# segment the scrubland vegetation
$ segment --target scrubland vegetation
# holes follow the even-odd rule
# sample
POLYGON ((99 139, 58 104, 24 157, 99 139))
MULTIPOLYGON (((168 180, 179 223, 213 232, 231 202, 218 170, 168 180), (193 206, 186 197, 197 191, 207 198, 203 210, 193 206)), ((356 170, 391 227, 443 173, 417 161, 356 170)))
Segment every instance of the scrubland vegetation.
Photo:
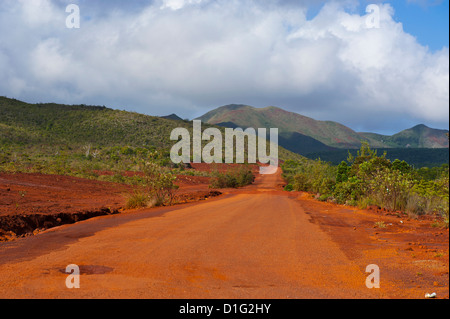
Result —
POLYGON ((135 188, 134 192, 128 197, 126 208, 136 208, 150 206, 160 206, 173 204, 173 201, 178 187, 175 183, 176 177, 174 173, 169 169, 161 166, 153 162, 142 162, 140 172, 142 172, 140 179, 141 188, 135 188))
MULTIPOLYGON (((0 171, 70 175, 80 177, 97 179, 130 184, 143 183, 142 175, 122 174, 127 171, 139 172, 143 162, 152 162, 165 169, 170 169, 173 174, 204 175, 208 173, 191 170, 185 170, 185 166, 171 163, 169 151, 175 142, 170 140, 170 135, 173 129, 181 127, 187 128, 192 137, 192 122, 185 120, 173 120, 131 112, 110 109, 103 106, 65 105, 50 103, 29 104, 15 99, 0 97, 0 171), (108 174, 101 173, 108 170, 108 174)), ((301 159, 300 155, 288 151, 279 147, 279 159, 301 159)), ((201 124, 206 128, 215 126, 205 124, 201 124)), ((223 133, 225 128, 217 127, 223 133)), ((219 181, 224 177, 216 176, 219 181)), ((238 180, 237 185, 242 183, 238 180)))
POLYGON ((391 161, 386 158, 386 154, 378 155, 376 151, 371 150, 367 143, 363 143, 356 156, 349 155, 347 161, 343 161, 338 165, 333 165, 319 160, 315 161, 307 159, 294 161, 289 159, 282 164, 283 176, 288 183, 284 189, 290 191, 294 190, 315 193, 319 200, 328 201, 365 208, 372 205, 394 211, 401 211, 407 213, 411 218, 426 214, 436 216, 444 226, 448 228, 449 212, 449 168, 447 163, 440 167, 415 169, 404 161, 397 160, 391 161))
POLYGON ((126 208, 134 208, 169 205, 173 204, 178 187, 176 180, 176 175, 204 176, 211 177, 210 188, 235 188, 253 183, 254 176, 247 164, 240 167, 235 167, 226 172, 213 171, 211 172, 189 169, 187 164, 173 164, 170 160, 170 151, 158 150, 153 147, 136 147, 126 146, 104 147, 94 147, 88 144, 74 148, 55 147, 48 146, 40 151, 17 148, 0 148, 0 172, 13 173, 33 173, 65 175, 131 185, 133 189, 128 196, 126 208))
POLYGON ((255 177, 250 167, 246 165, 238 166, 226 172, 214 171, 211 180, 210 188, 235 188, 244 186, 253 183, 255 177))

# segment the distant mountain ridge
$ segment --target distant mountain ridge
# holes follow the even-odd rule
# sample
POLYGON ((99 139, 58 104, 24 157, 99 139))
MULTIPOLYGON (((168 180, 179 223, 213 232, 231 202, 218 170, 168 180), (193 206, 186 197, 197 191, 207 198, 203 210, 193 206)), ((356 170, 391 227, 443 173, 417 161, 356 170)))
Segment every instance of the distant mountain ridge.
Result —
POLYGON ((303 155, 315 152, 329 151, 339 149, 352 149, 359 148, 362 140, 366 140, 374 148, 449 148, 448 138, 445 134, 449 131, 430 128, 422 124, 390 136, 366 132, 357 132, 337 122, 331 121, 320 121, 292 112, 287 111, 277 107, 271 106, 263 108, 256 108, 251 106, 239 104, 232 104, 220 107, 210 111, 198 118, 204 122, 211 124, 228 127, 279 128, 279 144, 292 151, 303 155))
POLYGON ((423 124, 419 124, 409 129, 404 130, 396 134, 389 136, 372 133, 360 133, 361 136, 380 141, 390 147, 395 148, 399 147, 412 148, 442 148, 449 147, 448 137, 445 135, 450 131, 430 128, 423 124))
MULTIPOLYGON (((36 153, 42 152, 45 147, 47 153, 58 152, 62 149, 71 151, 90 145, 100 148, 121 146, 142 147, 151 147, 167 151, 173 144, 169 137, 173 128, 182 127, 192 131, 192 123, 173 114, 165 117, 159 117, 111 109, 104 106, 66 105, 51 103, 42 103, 32 104, 0 96, 0 152, 0 162, 2 152, 14 152, 21 149, 36 153)), ((420 150, 420 154, 428 154, 426 150, 434 148, 448 153, 448 130, 438 130, 422 125, 418 125, 390 136, 371 133, 358 133, 340 123, 329 121, 319 121, 275 107, 268 107, 260 109, 249 106, 235 104, 213 110, 198 119, 203 120, 202 128, 217 127, 224 133, 223 127, 279 128, 279 150, 280 158, 297 158, 301 155, 305 156, 319 154, 321 158, 324 153, 349 149, 358 149, 362 140, 368 140, 372 148, 399 150, 403 149, 420 150)), ((415 153, 409 152, 412 156, 416 157, 415 153)))

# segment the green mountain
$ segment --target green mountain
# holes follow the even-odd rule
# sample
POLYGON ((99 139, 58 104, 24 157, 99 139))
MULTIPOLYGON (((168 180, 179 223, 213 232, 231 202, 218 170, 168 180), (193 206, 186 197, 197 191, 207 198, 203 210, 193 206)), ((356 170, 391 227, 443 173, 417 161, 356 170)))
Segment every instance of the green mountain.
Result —
MULTIPOLYGON (((89 146, 92 150, 107 150, 112 148, 129 147, 164 151, 166 155, 175 142, 170 140, 170 134, 173 129, 180 127, 186 128, 192 134, 192 125, 190 121, 178 119, 172 116, 165 118, 112 109, 102 106, 68 105, 49 103, 32 104, 0 96, 0 163, 2 155, 7 153, 16 158, 19 154, 33 155, 40 154, 55 154, 81 152, 89 146)), ((298 154, 280 148, 279 153, 280 159, 299 158, 298 154)), ((213 127, 219 128, 224 136, 224 128, 202 123, 202 129, 213 127)))
POLYGON ((311 118, 295 113, 286 111, 280 108, 272 106, 261 108, 256 108, 246 105, 238 105, 234 104, 220 107, 207 113, 198 119, 210 124, 221 125, 233 123, 237 126, 244 128, 248 127, 261 128, 278 128, 280 136, 284 136, 293 143, 292 137, 292 133, 296 132, 300 138, 304 139, 304 135, 321 143, 314 143, 314 147, 319 148, 319 146, 325 147, 341 147, 354 148, 359 147, 361 138, 359 134, 339 123, 330 121, 317 121, 311 118))
POLYGON ((303 155, 311 153, 330 151, 338 149, 355 149, 360 147, 362 140, 368 141, 372 148, 445 148, 449 146, 447 135, 448 131, 444 130, 431 129, 422 124, 391 136, 386 136, 373 133, 359 133, 339 123, 331 121, 320 121, 272 106, 261 108, 244 105, 233 104, 220 107, 203 115, 199 119, 206 123, 229 127, 279 128, 279 144, 292 151, 303 155))
MULTIPOLYGON (((58 163, 70 171, 69 158, 76 159, 82 157, 90 150, 101 154, 96 158, 98 167, 106 169, 105 161, 115 162, 119 167, 121 162, 116 158, 131 152, 148 154, 146 150, 160 150, 166 158, 171 147, 175 142, 170 140, 170 133, 174 128, 181 127, 188 129, 192 137, 192 122, 171 116, 167 118, 111 109, 104 106, 66 105, 51 103, 32 104, 0 96, 0 164, 16 163, 21 162, 23 167, 39 159, 43 163, 58 163)), ((279 128, 279 160, 301 158, 299 154, 306 155, 313 153, 325 159, 324 153, 342 150, 359 148, 362 139, 368 140, 373 148, 394 149, 398 152, 405 149, 423 148, 424 153, 410 153, 421 162, 426 153, 426 149, 442 147, 448 147, 447 131, 433 129, 420 125, 391 136, 387 136, 371 133, 358 133, 336 122, 319 121, 274 107, 269 107, 260 109, 242 105, 229 105, 209 112, 200 118, 203 122, 201 128, 218 127, 224 136, 224 127, 232 127, 279 128)), ((129 165, 134 164, 131 158, 129 165)))
POLYGON ((443 130, 430 128, 422 124, 420 124, 390 136, 381 135, 373 133, 359 133, 364 137, 378 141, 389 147, 396 148, 444 148, 449 147, 449 141, 447 136, 448 130, 443 130))
POLYGON ((88 143, 100 147, 110 147, 120 145, 139 147, 167 148, 174 143, 169 140, 171 130, 176 127, 193 127, 188 123, 175 121, 136 113, 110 109, 103 106, 65 105, 51 103, 43 104, 31 104, 8 98, 0 97, 0 145, 21 145, 34 148, 45 146, 63 146, 74 147, 88 143))

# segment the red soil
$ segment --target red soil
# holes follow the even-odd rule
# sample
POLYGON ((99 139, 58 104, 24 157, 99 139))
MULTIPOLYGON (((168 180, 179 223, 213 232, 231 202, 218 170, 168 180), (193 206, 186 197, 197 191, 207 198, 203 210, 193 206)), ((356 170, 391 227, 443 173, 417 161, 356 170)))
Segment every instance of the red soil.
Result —
MULTIPOLYGON (((35 173, 0 173, 0 239, 14 239, 16 234, 29 233, 38 228, 44 229, 66 223, 105 214, 117 213, 123 210, 128 197, 133 191, 133 187, 125 184, 116 183, 86 179, 68 176, 54 175, 47 175, 35 173), (68 218, 67 215, 74 215, 68 218)), ((208 188, 210 177, 201 176, 179 175, 175 183, 179 188, 176 193, 175 203, 183 203, 202 200, 212 196, 216 196, 221 193, 208 188)), ((97 175, 111 175, 116 173, 98 170, 97 175)), ((122 172, 126 176, 131 176, 140 173, 134 172, 122 172)))
POLYGON ((292 195, 302 202, 312 222, 317 224, 324 230, 338 243, 349 259, 353 260, 362 265, 377 264, 383 270, 381 275, 390 285, 389 289, 395 291, 396 298, 423 298, 425 289, 428 293, 436 292, 440 298, 449 299, 449 230, 437 226, 434 219, 429 216, 421 216, 416 219, 410 219, 405 213, 383 210, 373 207, 363 210, 353 207, 320 202, 312 198, 312 195, 293 191, 292 195))
MULTIPOLYGON (((375 208, 364 210, 353 207, 320 202, 313 199, 310 194, 299 192, 282 192, 282 176, 267 176, 261 183, 261 176, 257 176, 255 184, 238 190, 220 190, 226 193, 232 192, 248 196, 249 201, 254 194, 266 194, 272 196, 288 197, 298 202, 301 208, 309 217, 309 221, 321 227, 340 248, 350 260, 363 267, 370 264, 380 265, 382 282, 390 295, 400 298, 423 298, 425 293, 437 292, 439 298, 448 298, 449 281, 449 231, 435 226, 432 218, 409 219, 407 215, 400 212, 389 212, 375 208)), ((126 194, 131 191, 130 186, 120 184, 63 176, 32 174, 2 174, 0 176, 0 222, 2 217, 41 214, 53 215, 63 212, 70 214, 85 210, 93 211, 106 207, 119 210, 126 202, 126 194)), ((209 186, 209 177, 183 175, 178 177, 177 183, 180 187, 178 193, 183 201, 197 201, 213 195, 209 186)), ((218 165, 192 164, 195 170, 225 170, 234 166, 225 164, 218 165)))

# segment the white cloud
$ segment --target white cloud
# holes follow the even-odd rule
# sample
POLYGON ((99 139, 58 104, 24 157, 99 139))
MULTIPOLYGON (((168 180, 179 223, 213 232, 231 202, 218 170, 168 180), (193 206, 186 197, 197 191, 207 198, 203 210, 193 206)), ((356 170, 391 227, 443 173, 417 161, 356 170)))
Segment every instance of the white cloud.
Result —
MULTIPOLYGON (((306 20, 307 7, 289 2, 204 0, 172 0, 156 1, 140 10, 116 9, 108 11, 106 5, 100 15, 86 4, 80 6, 82 20, 81 29, 65 29, 66 8, 51 0, 21 1, 5 1, 0 6, 0 94, 29 100, 108 105, 112 107, 131 107, 136 111, 159 115, 176 112, 183 117, 195 117, 214 107, 230 103, 245 103, 257 106, 276 105, 313 117, 340 121, 356 129, 363 128, 377 129, 374 121, 380 121, 378 129, 382 129, 388 112, 392 118, 385 123, 422 122, 443 127, 448 126, 449 82, 449 48, 432 53, 403 30, 402 25, 393 19, 394 11, 390 5, 380 5, 380 28, 368 28, 365 17, 355 13, 340 2, 327 3, 313 20, 306 20)), ((342 1, 353 6, 354 1, 342 1)))
POLYGON ((163 3, 161 7, 160 8, 162 9, 169 8, 173 10, 177 10, 181 9, 187 5, 196 4, 198 4, 205 0, 163 0, 163 3))
POLYGON ((56 14, 55 9, 50 0, 31 0, 33 1, 25 0, 17 0, 20 5, 21 11, 22 16, 21 17, 20 22, 27 24, 32 27, 39 27, 43 25, 51 22, 54 18, 56 14))

